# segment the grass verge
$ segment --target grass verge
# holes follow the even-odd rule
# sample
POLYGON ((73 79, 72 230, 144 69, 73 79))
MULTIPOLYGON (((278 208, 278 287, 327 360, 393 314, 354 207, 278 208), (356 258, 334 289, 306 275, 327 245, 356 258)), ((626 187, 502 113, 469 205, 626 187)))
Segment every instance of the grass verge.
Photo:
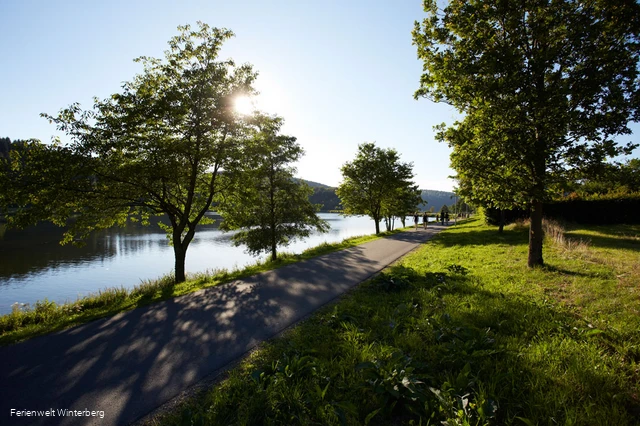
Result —
POLYGON ((327 306, 283 336, 263 345, 213 388, 162 419, 151 422, 169 425, 204 424, 341 424, 433 424, 462 425, 512 424, 617 425, 638 424, 640 413, 640 269, 640 229, 633 226, 570 228, 567 236, 590 241, 580 245, 560 244, 548 238, 544 251, 546 267, 527 269, 527 230, 514 225, 501 234, 476 219, 446 231, 331 306, 327 306))
POLYGON ((146 305, 253 275, 324 254, 344 249, 402 231, 398 230, 383 232, 377 235, 359 236, 346 239, 338 243, 326 243, 308 249, 301 254, 281 253, 275 263, 269 260, 253 264, 243 268, 230 271, 224 270, 193 274, 187 277, 187 281, 175 285, 173 275, 168 275, 155 280, 146 281, 131 289, 121 288, 109 288, 69 303, 59 304, 48 300, 38 301, 32 306, 16 307, 12 313, 0 316, 0 345, 6 345, 34 337, 74 326, 146 305))

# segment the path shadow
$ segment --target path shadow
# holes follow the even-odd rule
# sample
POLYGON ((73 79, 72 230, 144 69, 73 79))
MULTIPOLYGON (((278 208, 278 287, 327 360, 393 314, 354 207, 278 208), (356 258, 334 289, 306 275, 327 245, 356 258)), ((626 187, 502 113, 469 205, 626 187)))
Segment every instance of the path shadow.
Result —
POLYGON ((124 425, 134 421, 187 388, 241 356, 260 342, 271 337, 384 267, 366 257, 365 248, 359 246, 287 266, 251 277, 136 309, 74 328, 0 349, 0 409, 4 424, 105 424, 124 425), (61 417, 8 417, 10 408, 21 408, 32 410, 61 409, 84 410, 105 410, 105 418, 61 417))

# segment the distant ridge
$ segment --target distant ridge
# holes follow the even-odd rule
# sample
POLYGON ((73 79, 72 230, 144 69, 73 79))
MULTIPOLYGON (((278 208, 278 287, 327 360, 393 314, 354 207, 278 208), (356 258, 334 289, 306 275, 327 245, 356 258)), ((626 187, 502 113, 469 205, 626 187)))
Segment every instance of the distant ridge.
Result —
POLYGON ((455 195, 453 192, 434 190, 423 189, 421 195, 423 200, 428 201, 426 206, 421 206, 421 210, 430 210, 432 206, 435 212, 439 212, 444 205, 449 206, 455 203, 455 195))
POLYGON ((321 188, 328 189, 332 188, 335 189, 335 187, 333 187, 323 184, 316 182, 298 178, 297 178, 294 180, 306 183, 308 185, 313 188, 321 188))
POLYGON ((321 205, 321 211, 342 210, 342 207, 339 199, 335 192, 336 188, 316 182, 302 179, 295 179, 298 181, 303 182, 313 188, 314 192, 309 198, 312 203, 321 205))
MULTIPOLYGON (((322 211, 337 210, 341 210, 340 200, 335 193, 335 187, 312 181, 296 178, 296 180, 307 184, 314 189, 314 194, 310 197, 310 201, 315 204, 322 204, 322 211)), ((428 204, 420 206, 420 210, 430 210, 432 206, 435 212, 439 212, 444 205, 451 206, 455 201, 455 195, 453 192, 425 189, 421 189, 421 195, 422 199, 427 201, 428 204)))

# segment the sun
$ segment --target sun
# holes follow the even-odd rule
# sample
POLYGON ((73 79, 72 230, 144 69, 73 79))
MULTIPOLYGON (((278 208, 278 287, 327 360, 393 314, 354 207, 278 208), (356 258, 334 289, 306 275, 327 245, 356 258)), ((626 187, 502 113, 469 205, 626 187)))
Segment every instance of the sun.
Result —
POLYGON ((253 99, 248 96, 238 96, 234 102, 234 108, 237 113, 245 115, 250 115, 256 110, 253 99))

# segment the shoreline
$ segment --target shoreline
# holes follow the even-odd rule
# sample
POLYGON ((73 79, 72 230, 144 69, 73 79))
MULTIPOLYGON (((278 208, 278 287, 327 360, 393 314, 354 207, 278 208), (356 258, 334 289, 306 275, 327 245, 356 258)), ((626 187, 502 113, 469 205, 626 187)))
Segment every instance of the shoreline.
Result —
POLYGON ((241 278, 246 277, 312 258, 324 254, 338 251, 410 229, 407 227, 388 232, 352 237, 336 243, 324 243, 308 249, 297 255, 284 252, 280 254, 276 262, 266 261, 259 261, 239 269, 221 269, 189 274, 185 283, 173 284, 173 275, 169 274, 152 280, 145 280, 129 289, 122 287, 108 287, 73 301, 59 304, 44 298, 31 305, 25 304, 11 312, 0 316, 0 346, 5 346, 38 336, 62 330, 102 318, 113 316, 118 313, 186 294, 241 278))

